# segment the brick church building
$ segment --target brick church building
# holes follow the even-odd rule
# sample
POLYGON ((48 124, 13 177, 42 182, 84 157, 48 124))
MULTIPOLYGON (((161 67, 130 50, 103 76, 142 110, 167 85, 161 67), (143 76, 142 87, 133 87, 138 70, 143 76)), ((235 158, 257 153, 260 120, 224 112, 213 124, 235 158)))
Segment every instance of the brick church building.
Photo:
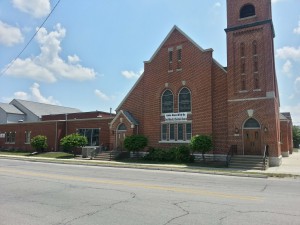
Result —
MULTIPOLYGON (((60 149, 59 142, 61 138, 70 133, 78 132, 88 136, 90 145, 97 146, 104 144, 111 149, 123 149, 123 142, 125 137, 134 134, 142 134, 149 138, 149 146, 161 148, 166 148, 190 143, 191 137, 198 134, 212 135, 214 148, 212 154, 226 157, 227 153, 234 148, 236 155, 253 155, 262 156, 267 148, 269 155, 270 166, 280 166, 283 156, 288 156, 292 151, 292 121, 289 113, 279 113, 280 105, 274 58, 274 41, 275 33, 272 20, 271 0, 227 0, 227 26, 225 30, 227 37, 227 67, 221 66, 213 57, 213 49, 203 49, 175 25, 151 58, 144 63, 144 72, 116 110, 116 115, 110 113, 96 112, 85 113, 75 112, 63 112, 58 115, 41 116, 40 121, 4 124, 0 125, 0 146, 26 149, 30 149, 30 137, 41 134, 48 136, 49 144, 49 149, 55 151, 60 149)), ((5 106, 7 113, 11 113, 10 118, 28 117, 24 111, 5 106)))
MULTIPOLYGON (((270 165, 280 165, 282 153, 281 144, 281 136, 291 136, 291 123, 289 126, 289 130, 281 134, 280 129, 279 97, 274 58, 274 45, 273 41, 275 34, 272 20, 271 5, 271 0, 227 0, 227 27, 225 31, 227 35, 227 68, 220 65, 213 57, 213 49, 203 49, 175 25, 149 61, 144 62, 144 72, 117 109, 117 115, 110 125, 111 133, 111 141, 120 147, 125 136, 134 133, 143 134, 149 138, 149 145, 155 147, 169 147, 180 144, 189 143, 192 136, 198 134, 212 135, 214 147, 213 154, 226 154, 234 145, 239 155, 262 155, 267 147, 270 155, 270 165)), ((288 152, 291 149, 283 149, 288 152)), ((290 143, 289 148, 293 147, 290 143)))

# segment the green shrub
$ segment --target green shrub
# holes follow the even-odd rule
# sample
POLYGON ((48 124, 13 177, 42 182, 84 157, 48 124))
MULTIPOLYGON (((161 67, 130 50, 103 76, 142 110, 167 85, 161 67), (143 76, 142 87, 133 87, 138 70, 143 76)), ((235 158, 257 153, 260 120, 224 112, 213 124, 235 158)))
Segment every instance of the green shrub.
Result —
POLYGON ((74 155, 75 157, 76 153, 75 148, 80 147, 86 146, 88 142, 87 138, 86 137, 81 135, 77 133, 75 133, 66 136, 60 140, 60 145, 62 145, 65 151, 66 151, 74 155))
POLYGON ((148 140, 145 136, 141 135, 130 135, 132 136, 127 136, 124 141, 124 146, 128 151, 137 152, 145 148, 148 144, 148 140))
POLYGON ((212 144, 212 137, 207 135, 195 135, 197 136, 193 136, 191 140, 190 146, 193 152, 196 151, 200 151, 202 154, 203 161, 205 162, 205 156, 204 154, 208 152, 212 149, 213 145, 212 144))
POLYGON ((183 146, 175 147, 168 149, 151 148, 149 152, 144 158, 146 160, 160 162, 167 162, 186 163, 193 162, 194 160, 194 156, 190 155, 190 150, 188 146, 187 146, 181 145, 183 146))
POLYGON ((47 137, 42 135, 40 135, 33 137, 31 140, 31 146, 38 152, 43 152, 48 146, 47 141, 47 137))

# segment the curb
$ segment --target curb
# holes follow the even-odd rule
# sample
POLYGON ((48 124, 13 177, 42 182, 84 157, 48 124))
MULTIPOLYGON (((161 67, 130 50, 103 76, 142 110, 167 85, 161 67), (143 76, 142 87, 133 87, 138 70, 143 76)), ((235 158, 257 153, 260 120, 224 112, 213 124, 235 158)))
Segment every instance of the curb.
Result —
POLYGON ((195 173, 212 175, 233 176, 240 177, 261 178, 278 177, 282 178, 287 177, 300 177, 300 176, 289 174, 261 173, 257 172, 245 172, 237 170, 238 171, 222 171, 222 169, 213 169, 215 168, 205 169, 193 167, 191 168, 181 166, 161 165, 144 164, 132 163, 112 162, 102 161, 82 160, 70 159, 57 159, 30 157, 18 156, 4 155, 0 155, 0 158, 6 159, 10 159, 23 161, 36 162, 49 163, 66 164, 73 165, 96 166, 118 168, 139 169, 152 170, 169 171, 191 173, 195 173))

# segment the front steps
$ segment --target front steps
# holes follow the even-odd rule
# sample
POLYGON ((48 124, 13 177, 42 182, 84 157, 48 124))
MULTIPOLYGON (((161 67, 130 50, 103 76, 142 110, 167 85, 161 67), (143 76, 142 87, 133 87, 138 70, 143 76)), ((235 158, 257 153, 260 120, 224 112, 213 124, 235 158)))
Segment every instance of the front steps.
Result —
POLYGON ((231 159, 229 164, 229 168, 240 169, 246 170, 251 169, 260 170, 264 170, 268 169, 269 165, 268 158, 266 160, 266 169, 264 165, 264 160, 262 156, 243 155, 233 155, 231 159))

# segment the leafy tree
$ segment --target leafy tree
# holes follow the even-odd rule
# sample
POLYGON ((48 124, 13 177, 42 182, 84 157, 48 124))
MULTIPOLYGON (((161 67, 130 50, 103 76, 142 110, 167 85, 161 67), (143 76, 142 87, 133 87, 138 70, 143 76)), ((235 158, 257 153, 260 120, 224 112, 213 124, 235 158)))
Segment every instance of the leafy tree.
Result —
POLYGON ((294 148, 299 148, 300 142, 300 127, 298 126, 293 126, 293 130, 292 128, 293 134, 293 142, 294 148))
POLYGON ((43 152, 48 146, 47 141, 47 137, 42 135, 40 135, 33 137, 31 140, 31 146, 38 152, 43 152))
POLYGON ((76 133, 74 133, 66 136, 60 140, 60 145, 62 145, 65 151, 67 151, 74 155, 75 158, 76 154, 75 148, 80 147, 82 147, 87 145, 88 141, 86 137, 76 133))
POLYGON ((148 145, 148 141, 147 137, 146 137, 142 135, 133 135, 125 137, 124 143, 124 147, 129 151, 136 152, 138 152, 143 149, 148 145))
POLYGON ((203 161, 205 162, 205 156, 204 154, 208 152, 212 149, 213 145, 212 144, 212 140, 211 136, 205 135, 195 135, 197 136, 193 136, 190 143, 190 146, 193 152, 196 151, 200 151, 202 154, 203 161))

